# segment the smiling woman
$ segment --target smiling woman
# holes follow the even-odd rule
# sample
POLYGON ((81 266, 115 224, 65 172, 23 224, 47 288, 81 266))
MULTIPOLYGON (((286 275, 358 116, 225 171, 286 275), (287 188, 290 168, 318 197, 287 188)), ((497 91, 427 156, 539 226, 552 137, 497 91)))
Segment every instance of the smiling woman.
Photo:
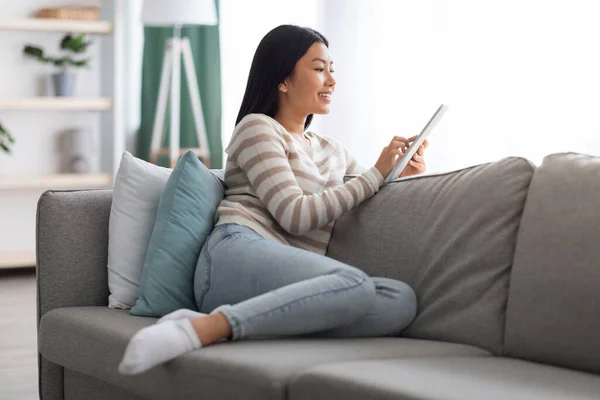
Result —
MULTIPOLYGON (((378 192, 383 181, 409 143, 408 139, 394 136, 373 167, 364 169, 338 141, 308 130, 314 114, 328 114, 335 83, 327 39, 315 30, 292 25, 281 25, 268 32, 259 44, 254 57, 232 139, 225 151, 228 155, 224 178, 227 188, 215 214, 215 227, 201 250, 195 272, 194 291, 198 310, 180 309, 164 316, 158 325, 144 328, 133 337, 128 345, 119 369, 124 374, 136 374, 194 349, 207 346, 222 339, 242 340, 247 338, 302 335, 308 334, 327 337, 366 337, 396 335, 411 323, 416 314, 417 301, 414 291, 402 281, 367 276, 363 271, 325 256, 335 220, 378 192), (345 182, 344 176, 355 173, 355 178, 345 182)), ((422 172, 416 166, 423 165, 422 150, 411 162, 416 174, 422 172)))

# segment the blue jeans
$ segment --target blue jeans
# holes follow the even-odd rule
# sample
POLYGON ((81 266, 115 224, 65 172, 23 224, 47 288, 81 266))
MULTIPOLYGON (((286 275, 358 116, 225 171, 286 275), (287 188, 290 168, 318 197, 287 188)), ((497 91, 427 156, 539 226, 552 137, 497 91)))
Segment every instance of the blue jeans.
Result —
POLYGON ((415 292, 403 282, 386 278, 370 277, 360 270, 331 258, 264 238, 250 228, 237 224, 225 224, 216 227, 208 237, 201 251, 195 274, 194 287, 197 306, 204 313, 221 312, 232 326, 232 340, 252 338, 300 335, 324 337, 368 337, 397 335, 412 322, 416 314, 417 302, 415 292))

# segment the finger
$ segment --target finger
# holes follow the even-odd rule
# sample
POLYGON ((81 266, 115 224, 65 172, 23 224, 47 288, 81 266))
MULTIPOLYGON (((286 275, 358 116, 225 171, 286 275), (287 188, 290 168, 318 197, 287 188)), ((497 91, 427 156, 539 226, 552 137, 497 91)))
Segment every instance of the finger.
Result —
POLYGON ((426 149, 427 148, 429 144, 428 140, 424 140, 423 145, 426 149))
POLYGON ((399 155, 400 157, 404 154, 403 151, 399 150, 393 150, 391 151, 392 155, 399 155))
POLYGON ((401 141, 394 140, 391 145, 391 147, 396 148, 402 148, 404 151, 407 147, 407 145, 405 142, 401 141))
POLYGON ((411 160, 410 162, 409 160, 409 164, 416 168, 419 172, 422 172, 426 170, 425 164, 411 160))
POLYGON ((408 139, 409 142, 411 142, 415 140, 418 136, 419 135, 414 135, 416 136, 413 136, 409 138, 408 139))
POLYGON ((399 144, 397 141, 393 147, 398 149, 402 149, 405 152, 408 147, 405 143, 401 142, 399 144))
POLYGON ((424 151, 425 147, 424 145, 421 145, 417 151, 417 153, 419 156, 423 156, 424 151))
POLYGON ((416 163, 424 165, 425 164, 424 159, 423 157, 417 155, 415 158, 414 156, 412 160, 411 158, 411 162, 416 162, 416 163))
POLYGON ((391 143, 398 142, 402 142, 406 144, 407 146, 409 143, 410 139, 408 139, 404 137, 398 136, 394 136, 394 138, 392 138, 391 143))

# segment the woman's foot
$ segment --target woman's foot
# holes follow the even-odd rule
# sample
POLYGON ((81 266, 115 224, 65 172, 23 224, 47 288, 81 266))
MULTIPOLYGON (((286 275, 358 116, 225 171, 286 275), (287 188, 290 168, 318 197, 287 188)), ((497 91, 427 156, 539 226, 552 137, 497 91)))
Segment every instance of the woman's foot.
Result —
POLYGON ((200 317, 204 317, 208 314, 205 314, 191 310, 187 309, 179 309, 164 316, 157 321, 157 323, 162 323, 166 321, 173 320, 178 320, 186 318, 188 319, 192 319, 200 317))
POLYGON ((128 375, 132 375, 141 373, 155 366, 163 363, 195 349, 202 347, 202 344, 194 327, 189 318, 182 318, 184 319, 165 321, 159 324, 155 324, 142 329, 134 335, 128 344, 121 362, 118 369, 121 374, 128 375))

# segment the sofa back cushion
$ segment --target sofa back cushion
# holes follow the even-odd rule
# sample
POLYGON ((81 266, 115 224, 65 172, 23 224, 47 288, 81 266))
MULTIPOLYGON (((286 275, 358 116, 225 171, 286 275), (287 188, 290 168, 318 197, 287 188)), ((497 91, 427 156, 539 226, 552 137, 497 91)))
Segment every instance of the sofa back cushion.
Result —
POLYGON ((549 155, 545 158, 533 177, 522 220, 518 238, 508 300, 505 347, 507 355, 572 368, 600 373, 600 158, 571 153, 549 155))
POLYGON ((360 268, 372 276, 380 276, 403 280, 416 291, 419 304, 418 315, 412 324, 403 332, 403 336, 463 343, 478 346, 497 354, 502 352, 504 321, 510 271, 513 259, 517 231, 534 166, 527 160, 520 158, 507 158, 498 161, 437 175, 426 175, 395 181, 381 188, 380 192, 337 220, 326 255, 360 268))

